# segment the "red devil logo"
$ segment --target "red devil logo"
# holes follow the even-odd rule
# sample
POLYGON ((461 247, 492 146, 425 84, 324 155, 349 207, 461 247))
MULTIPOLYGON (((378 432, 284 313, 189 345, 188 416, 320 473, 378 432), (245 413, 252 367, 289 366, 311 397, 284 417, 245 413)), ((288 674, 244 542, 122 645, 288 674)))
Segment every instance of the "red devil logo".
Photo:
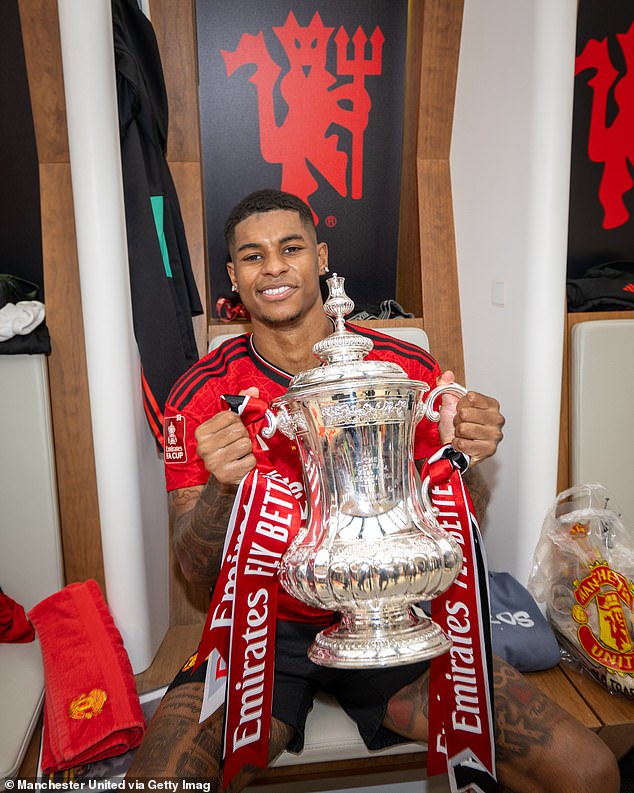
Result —
POLYGON ((634 185, 628 164, 634 165, 634 22, 628 32, 616 35, 626 63, 626 74, 617 81, 618 73, 611 62, 606 39, 589 39, 582 53, 576 58, 575 75, 592 68, 596 71, 588 82, 593 90, 593 97, 588 146, 588 156, 592 161, 604 163, 599 192, 599 199, 604 211, 603 228, 610 229, 623 225, 629 220, 629 213, 622 198, 634 185), (619 112, 611 124, 607 123, 608 98, 611 90, 619 112))
POLYGON ((282 69, 270 56, 261 30, 257 35, 243 34, 235 50, 222 52, 229 78, 242 66, 253 64, 256 68, 249 81, 255 85, 257 93, 261 153, 265 161, 282 165, 281 189, 297 195, 307 202, 319 186, 310 169, 317 171, 344 198, 348 193, 348 154, 339 148, 340 138, 333 130, 333 125, 348 131, 351 138, 350 175, 350 194, 353 199, 361 198, 363 191, 363 158, 364 136, 371 108, 371 100, 365 87, 365 77, 381 74, 384 36, 378 26, 369 39, 370 51, 366 58, 368 38, 359 26, 352 39, 352 53, 349 57, 350 39, 344 28, 340 27, 334 37, 337 55, 336 76, 326 69, 327 49, 335 28, 324 26, 318 12, 307 27, 300 26, 291 10, 283 27, 272 27, 288 58, 288 69, 279 82, 279 92, 286 104, 285 116, 279 125, 275 114, 274 95, 282 69), (346 84, 336 85, 340 77, 352 77, 346 84))

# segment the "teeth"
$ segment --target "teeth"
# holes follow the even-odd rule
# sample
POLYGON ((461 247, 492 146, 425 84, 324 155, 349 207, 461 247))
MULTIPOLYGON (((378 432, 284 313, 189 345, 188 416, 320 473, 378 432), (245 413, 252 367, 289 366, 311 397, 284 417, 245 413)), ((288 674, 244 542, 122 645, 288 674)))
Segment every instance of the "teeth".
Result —
POLYGON ((270 288, 263 290, 263 294, 270 295, 275 295, 280 294, 285 291, 289 287, 283 286, 275 288, 270 288))

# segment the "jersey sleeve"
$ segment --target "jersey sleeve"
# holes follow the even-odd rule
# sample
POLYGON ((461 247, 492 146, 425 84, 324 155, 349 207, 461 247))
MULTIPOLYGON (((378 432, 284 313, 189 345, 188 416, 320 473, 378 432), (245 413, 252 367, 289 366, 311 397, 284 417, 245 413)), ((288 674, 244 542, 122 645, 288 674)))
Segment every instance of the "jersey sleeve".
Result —
POLYGON ((164 463, 167 491, 198 485, 205 484, 209 476, 202 460, 196 452, 196 445, 195 430, 198 425, 198 421, 186 411, 176 411, 168 404, 165 409, 164 420, 164 463))

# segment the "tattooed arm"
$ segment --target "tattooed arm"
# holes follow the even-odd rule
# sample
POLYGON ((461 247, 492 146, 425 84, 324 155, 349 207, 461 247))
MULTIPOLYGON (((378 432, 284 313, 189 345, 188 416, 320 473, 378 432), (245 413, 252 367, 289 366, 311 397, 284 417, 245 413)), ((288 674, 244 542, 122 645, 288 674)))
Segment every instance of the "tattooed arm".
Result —
MULTIPOLYGON (((210 475, 206 484, 175 490, 169 494, 170 517, 174 532, 173 540, 175 553, 187 580, 195 584, 209 585, 214 581, 219 570, 226 531, 238 483, 254 467, 256 462, 247 430, 238 415, 230 411, 222 411, 196 427, 195 434, 198 454, 210 475)), ((256 392, 255 388, 246 392, 256 392)))
POLYGON ((235 486, 221 484, 211 475, 206 485, 175 490, 169 494, 170 521, 173 527, 173 545, 175 553, 185 577, 190 583, 208 586, 214 582, 219 570, 227 525, 231 511, 236 490, 235 486))

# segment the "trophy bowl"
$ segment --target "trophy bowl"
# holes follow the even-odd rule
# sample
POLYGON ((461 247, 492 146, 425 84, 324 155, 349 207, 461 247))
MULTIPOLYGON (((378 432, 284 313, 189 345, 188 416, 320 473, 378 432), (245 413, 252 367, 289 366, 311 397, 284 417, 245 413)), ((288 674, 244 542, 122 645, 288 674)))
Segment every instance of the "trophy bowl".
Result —
POLYGON ((461 547, 438 524, 423 483, 421 487, 413 455, 415 427, 424 418, 437 422, 436 400, 446 390, 463 395, 466 389, 453 383, 430 391, 427 382, 411 380, 396 363, 363 360, 372 347, 372 340, 346 330, 343 316, 354 308, 343 289, 343 279, 334 274, 328 281, 330 295, 323 308, 335 321, 335 333, 315 345, 314 350, 324 365, 295 375, 286 394, 274 401, 278 428, 296 442, 301 458, 307 494, 308 519, 283 556, 279 576, 284 589, 304 603, 341 613, 339 622, 318 633, 308 655, 318 665, 347 668, 390 666, 432 658, 450 649, 449 637, 415 604, 432 599, 450 588, 462 567, 461 547))

